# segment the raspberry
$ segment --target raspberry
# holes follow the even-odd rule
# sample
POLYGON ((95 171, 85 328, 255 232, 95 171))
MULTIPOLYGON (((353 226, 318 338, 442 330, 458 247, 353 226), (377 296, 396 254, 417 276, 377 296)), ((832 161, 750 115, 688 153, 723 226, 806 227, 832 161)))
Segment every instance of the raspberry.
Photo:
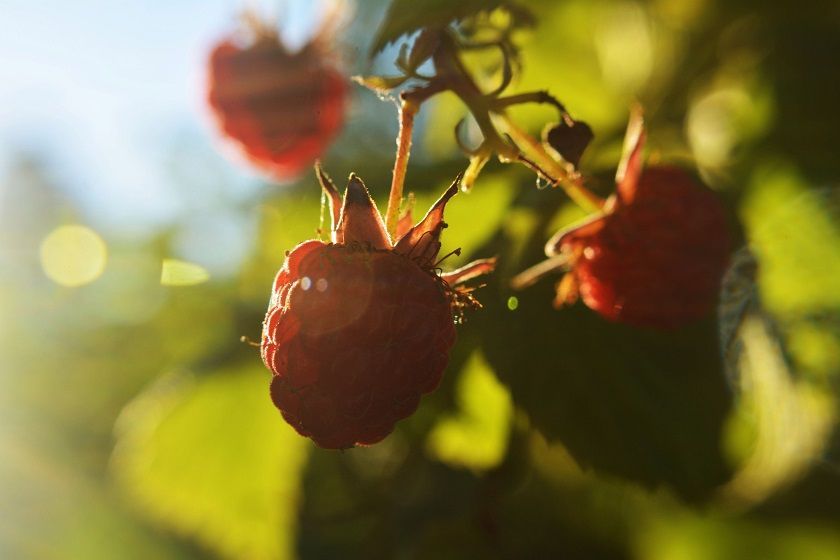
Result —
POLYGON ((290 52, 283 44, 277 31, 259 23, 253 23, 255 38, 246 44, 240 44, 230 37, 223 40, 210 53, 207 86, 207 99, 217 125, 222 133, 252 165, 276 180, 290 179, 312 164, 326 149, 340 130, 343 123, 348 81, 330 64, 320 36, 297 52, 290 52))
POLYGON ((448 274, 436 274, 435 269, 445 204, 457 191, 457 181, 414 228, 403 219, 402 236, 392 245, 365 185, 352 174, 340 211, 341 197, 327 177, 319 171, 319 178, 332 203, 333 237, 331 244, 316 240, 305 241, 292 250, 277 275, 263 328, 261 348, 263 361, 272 372, 271 398, 288 423, 321 447, 337 449, 373 444, 385 438, 393 429, 396 422, 414 413, 422 395, 437 388, 456 337, 453 316, 463 304, 475 301, 467 293, 454 287, 458 282, 492 270, 493 261, 480 261, 448 274))
POLYGON ((571 303, 580 297, 586 305, 608 320, 663 329, 674 328, 705 316, 714 306, 729 257, 730 242, 724 208, 715 194, 677 166, 657 166, 642 170, 641 157, 644 136, 640 119, 628 128, 628 148, 619 172, 616 194, 607 202, 604 213, 556 234, 546 245, 546 253, 551 259, 523 273, 513 282, 524 287, 545 272, 562 267, 569 270, 557 285, 556 308, 571 303))
POLYGON ((613 210, 605 216, 564 233, 555 244, 570 259, 572 280, 562 281, 558 304, 569 300, 570 283, 574 284, 585 304, 609 320, 662 328, 672 328, 704 316, 714 306, 728 259, 729 243, 724 212, 720 203, 713 193, 693 180, 684 170, 674 167, 652 167, 642 172, 635 189, 630 192, 619 192, 613 210))

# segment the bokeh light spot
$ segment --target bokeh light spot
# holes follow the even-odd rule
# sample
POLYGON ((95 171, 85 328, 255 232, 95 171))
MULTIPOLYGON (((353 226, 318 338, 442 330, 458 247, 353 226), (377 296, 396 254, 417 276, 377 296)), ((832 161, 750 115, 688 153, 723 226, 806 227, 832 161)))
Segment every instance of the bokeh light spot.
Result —
POLYGON ((192 263, 175 259, 164 259, 162 263, 161 278, 161 284, 167 286, 189 286, 203 283, 209 280, 209 274, 205 268, 199 265, 192 263))
POLYGON ((635 2, 617 2, 604 5, 598 18, 599 24, 595 32, 595 48, 605 82, 615 90, 622 93, 635 93, 643 87, 653 73, 654 57, 654 46, 650 27, 651 23, 643 7, 635 2))
POLYGON ((510 311, 514 311, 518 308, 519 304, 519 301, 517 297, 513 296, 512 296, 508 298, 507 303, 507 307, 510 311))
POLYGON ((105 243, 99 235, 88 227, 77 225, 65 225, 54 229, 41 243, 40 251, 41 265, 47 277, 60 285, 70 287, 78 287, 89 283, 97 279, 103 273, 107 259, 107 248, 105 243))

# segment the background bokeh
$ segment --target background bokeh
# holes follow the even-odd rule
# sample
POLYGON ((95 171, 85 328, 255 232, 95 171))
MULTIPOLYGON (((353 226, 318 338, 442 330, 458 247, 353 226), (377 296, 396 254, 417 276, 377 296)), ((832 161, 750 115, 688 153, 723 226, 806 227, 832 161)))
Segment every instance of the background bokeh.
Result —
MULTIPOLYGON (((444 251, 462 247, 461 261, 498 254, 501 270, 478 294, 486 309, 468 315, 441 388, 380 445, 343 452, 321 451, 286 425, 268 398, 268 377, 257 352, 238 338, 258 338, 272 279, 287 249, 315 235, 323 213, 316 181, 308 174, 289 184, 268 183, 231 158, 210 123, 202 93, 205 58, 214 41, 231 28, 242 5, 233 1, 4 1, 0 6, 0 558, 452 558, 827 559, 840 557, 840 440, 836 433, 840 360, 840 137, 840 3, 826 1, 622 0, 530 1, 537 24, 517 36, 524 62, 514 90, 548 89, 594 129, 597 138, 581 163, 595 191, 609 193, 629 107, 637 99, 646 107, 652 158, 693 167, 727 204, 737 246, 716 316, 668 334, 607 323, 581 305, 553 311, 551 279, 519 294, 509 291, 509 277, 540 259, 542 244, 558 227, 584 216, 558 191, 539 189, 528 170, 490 162, 470 194, 461 194, 449 204, 444 251)), ((395 104, 354 85, 346 128, 322 161, 334 178, 358 172, 383 206, 390 178, 397 124, 395 104)), ((455 98, 444 94, 422 108, 407 183, 423 209, 466 164, 452 133, 465 111, 455 98)), ((385 1, 357 2, 335 48, 349 73, 388 73, 398 48, 391 46, 372 63, 366 54, 388 5, 385 1)), ((286 38, 300 46, 318 24, 324 4, 290 0, 275 4, 286 38)), ((545 107, 514 109, 513 116, 535 134, 555 115, 545 107)), ((493 70, 493 57, 469 61, 477 71, 493 70)))

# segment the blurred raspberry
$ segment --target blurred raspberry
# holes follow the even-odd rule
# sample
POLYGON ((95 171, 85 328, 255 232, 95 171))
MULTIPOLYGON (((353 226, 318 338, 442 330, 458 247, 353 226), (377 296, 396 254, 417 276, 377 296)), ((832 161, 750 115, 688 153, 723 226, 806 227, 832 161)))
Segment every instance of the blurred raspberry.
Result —
POLYGON ((675 167, 652 167, 643 171, 634 188, 619 189, 613 208, 605 216, 563 233, 555 243, 561 254, 569 258, 571 278, 561 281, 557 304, 562 304, 573 298, 576 290, 587 306, 610 320, 662 328, 671 328, 705 316, 714 306, 728 259, 730 247, 725 214, 718 197, 683 170, 675 167))
POLYGON ((256 168, 277 180, 291 179, 312 164, 325 150, 339 132, 343 124, 347 92, 347 79, 332 65, 325 47, 326 41, 324 31, 297 52, 291 52, 282 42, 277 30, 252 17, 250 24, 252 38, 243 42, 228 37, 216 45, 210 54, 207 84, 207 100, 219 129, 256 168))
POLYGON ((320 179, 331 201, 333 221, 333 243, 309 240, 292 249, 276 278, 263 329, 261 349, 263 360, 274 375, 271 385, 272 400, 295 430, 326 448, 342 448, 376 443, 389 434, 397 421, 414 413, 422 395, 437 388, 455 340, 453 314, 472 298, 455 287, 457 283, 493 269, 492 261, 480 261, 448 274, 437 274, 435 269, 445 203, 458 191, 455 183, 414 228, 404 221, 398 242, 392 243, 364 184, 352 175, 343 201, 334 186, 319 169, 320 179))
POLYGON ((730 240, 724 207, 716 195, 685 171, 674 166, 657 166, 642 170, 643 125, 640 112, 631 119, 625 144, 625 152, 617 174, 617 193, 608 200, 601 214, 556 234, 546 245, 546 253, 550 258, 514 278, 513 286, 523 288, 549 272, 564 268, 567 272, 557 285, 556 308, 572 303, 580 297, 586 305, 609 320, 659 328, 673 328, 703 317, 713 309, 729 257, 730 240))

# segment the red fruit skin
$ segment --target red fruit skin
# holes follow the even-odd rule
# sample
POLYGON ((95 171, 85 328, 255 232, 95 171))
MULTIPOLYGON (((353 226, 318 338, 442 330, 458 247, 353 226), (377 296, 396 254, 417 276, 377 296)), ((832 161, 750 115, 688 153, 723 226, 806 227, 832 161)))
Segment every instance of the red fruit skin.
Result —
POLYGON ((407 257, 391 250, 375 250, 355 244, 328 244, 317 240, 302 243, 291 251, 276 278, 262 334, 262 358, 272 373, 271 398, 289 424, 321 447, 335 449, 374 444, 386 437, 398 421, 414 413, 422 395, 437 388, 456 337, 449 295, 442 280, 407 257))
POLYGON ((246 47, 240 47, 231 40, 223 40, 210 53, 207 83, 207 101, 219 129, 237 148, 253 166, 276 180, 285 180, 295 177, 324 153, 343 125, 347 92, 347 80, 325 60, 324 55, 312 45, 296 53, 289 53, 278 40, 263 40, 246 47))
POLYGON ((714 306, 730 252, 730 242, 725 212, 717 196, 678 167, 661 166, 644 169, 633 188, 619 188, 614 208, 603 217, 566 233, 560 240, 561 252, 572 257, 572 270, 580 296, 586 305, 609 320, 664 329, 674 328, 705 316, 714 306))

